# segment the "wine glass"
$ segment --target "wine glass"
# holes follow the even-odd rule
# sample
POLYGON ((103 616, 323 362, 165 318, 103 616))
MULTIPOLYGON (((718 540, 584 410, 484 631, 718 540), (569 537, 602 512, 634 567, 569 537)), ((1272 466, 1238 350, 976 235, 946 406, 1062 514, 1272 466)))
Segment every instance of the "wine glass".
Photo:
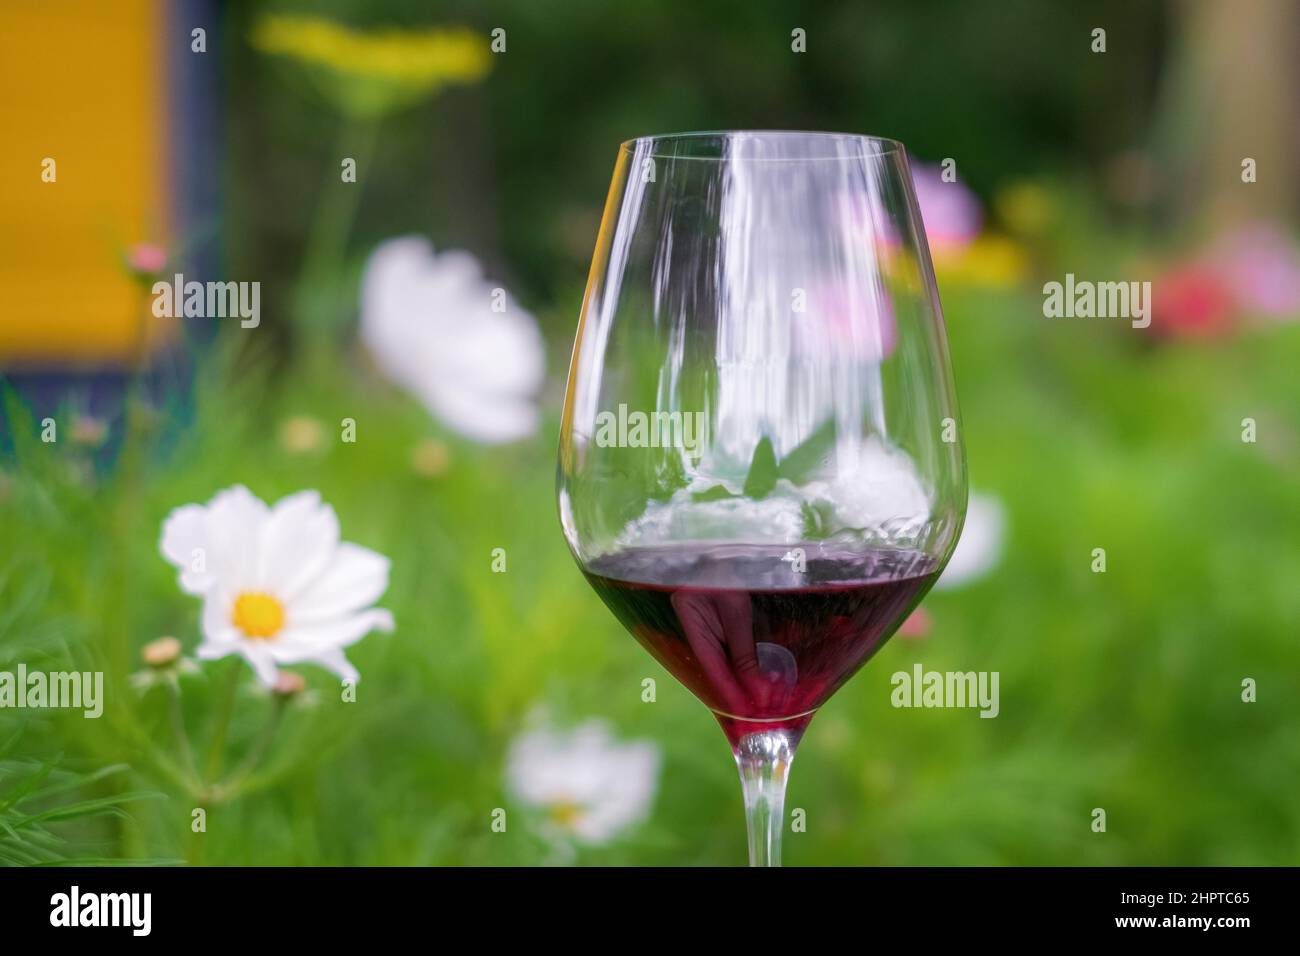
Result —
POLYGON ((751 865, 779 865, 785 784, 796 747, 815 712, 888 638, 934 583, 956 545, 966 510, 965 458, 939 300, 905 150, 897 141, 860 135, 777 131, 726 131, 643 137, 621 144, 599 232, 573 350, 560 438, 557 492, 563 534, 590 584, 637 641, 716 715, 731 745, 742 779, 751 865))

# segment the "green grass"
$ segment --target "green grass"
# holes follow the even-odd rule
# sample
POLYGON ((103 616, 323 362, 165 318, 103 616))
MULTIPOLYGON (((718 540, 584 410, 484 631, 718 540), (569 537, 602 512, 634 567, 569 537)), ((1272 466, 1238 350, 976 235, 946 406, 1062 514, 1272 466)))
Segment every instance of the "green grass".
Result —
MULTIPOLYGON (((739 788, 721 732, 702 708, 627 636, 581 580, 559 533, 552 496, 557 408, 536 441, 485 450, 441 435, 452 449, 448 472, 424 478, 410 468, 411 446, 440 431, 416 405, 346 360, 272 378, 216 368, 197 384, 198 407, 192 423, 168 428, 168 412, 138 426, 112 468, 94 475, 66 440, 48 446, 10 401, 14 448, 0 491, 0 662, 105 668, 109 702, 99 721, 58 712, 0 713, 0 736, 25 727, 0 770, 0 831, 6 797, 59 752, 90 776, 69 776, 64 793, 75 805, 117 809, 60 848, 20 846, 0 832, 0 859, 24 863, 23 853, 108 859, 187 859, 215 864, 538 864, 549 857, 503 788, 503 756, 534 707, 545 706, 560 723, 598 716, 665 751, 663 777, 651 822, 610 846, 582 851, 580 863, 737 864, 745 857, 739 788), (264 500, 315 487, 337 509, 345 537, 392 557, 393 635, 372 634, 349 652, 363 676, 355 704, 340 701, 337 681, 308 667, 311 700, 292 704, 267 762, 231 802, 186 790, 162 689, 141 693, 126 684, 145 643, 170 633, 192 650, 198 640, 198 601, 181 593, 157 549, 162 518, 173 508, 243 482, 264 500), (323 421, 331 440, 344 416, 357 420, 357 443, 328 440, 315 453, 293 454, 276 437, 284 417, 304 413, 323 421), (206 834, 191 833, 192 810, 208 801, 206 834), (641 680, 658 680, 657 703, 641 703, 641 680), (510 810, 507 833, 492 833, 496 806, 510 810), (491 572, 492 549, 505 548, 509 570, 491 572), (167 795, 149 804, 126 803, 142 789, 167 795)), ((1300 325, 1250 331, 1213 345, 1152 346, 1121 322, 1043 319, 1035 296, 946 291, 946 305, 974 488, 998 494, 1009 512, 1005 558, 992 575, 954 591, 933 594, 931 635, 893 641, 816 717, 794 767, 787 808, 803 808, 807 830, 786 837, 789 864, 1292 864, 1300 857, 1300 325), (974 712, 890 707, 890 675, 917 662, 932 670, 997 670, 1001 675, 1001 716, 981 721, 974 712), (1242 444, 1240 419, 1257 420, 1257 444, 1242 444), (1241 680, 1258 682, 1258 703, 1241 702, 1241 680), (1107 573, 1090 571, 1093 548, 1106 548, 1107 573), (1092 809, 1103 808, 1107 831, 1091 831, 1092 809)), ((232 659, 182 680, 183 717, 200 756, 211 746, 229 672, 242 669, 227 743, 220 748, 227 768, 253 746, 272 706, 251 677, 232 659)))

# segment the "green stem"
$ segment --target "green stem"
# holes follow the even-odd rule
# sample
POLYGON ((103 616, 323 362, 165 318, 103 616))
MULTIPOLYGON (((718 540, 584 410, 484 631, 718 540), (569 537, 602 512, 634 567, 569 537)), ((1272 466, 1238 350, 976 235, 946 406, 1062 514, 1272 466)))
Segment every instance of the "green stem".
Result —
POLYGON ((234 660, 228 670, 226 693, 223 704, 208 752, 206 779, 215 779, 221 769, 223 755, 230 724, 234 713, 242 667, 242 663, 234 660))
POLYGON ((325 340, 341 326, 345 314, 337 296, 320 295, 321 290, 334 286, 343 270, 348 241, 356 215, 364 180, 374 154, 380 125, 378 120, 357 121, 346 120, 341 127, 334 163, 340 164, 343 158, 350 157, 356 161, 356 181, 348 183, 341 181, 341 166, 332 164, 312 221, 297 283, 295 319, 313 341, 325 340), (323 309, 327 314, 316 314, 323 309))
POLYGON ((249 750, 245 758, 228 780, 214 788, 221 792, 223 800, 233 800, 239 796, 243 785, 258 766, 270 748, 274 740, 286 708, 287 698, 282 695, 276 694, 270 718, 259 739, 249 750))
POLYGON ((167 679, 166 688, 170 721, 175 742, 187 773, 196 780, 198 776, 196 760, 185 727, 180 695, 177 681, 174 676, 167 679))
POLYGON ((189 772, 178 766, 156 746, 154 740, 133 722, 118 726, 118 731, 131 742, 154 772, 170 781, 175 786, 191 795, 198 793, 201 789, 201 783, 196 773, 189 772))

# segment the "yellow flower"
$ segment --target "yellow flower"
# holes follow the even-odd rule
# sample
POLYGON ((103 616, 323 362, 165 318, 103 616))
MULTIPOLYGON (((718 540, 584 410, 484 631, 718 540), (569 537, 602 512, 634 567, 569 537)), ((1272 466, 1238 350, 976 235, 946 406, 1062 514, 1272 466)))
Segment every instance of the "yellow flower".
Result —
POLYGON ((1035 182, 1025 180, 1016 183, 1003 190, 995 199, 995 206, 1006 225, 1015 233, 1027 235, 1039 234, 1051 221, 1055 212, 1053 198, 1047 189, 1035 182))
POLYGON ((1028 271, 1028 258, 1023 248, 1017 243, 1007 238, 993 235, 982 235, 959 251, 944 252, 936 251, 934 257, 936 273, 941 282, 1005 287, 1014 285, 1023 280, 1028 271))
POLYGON ((487 75, 492 63, 486 39, 468 28, 386 29, 369 32, 358 31, 322 17, 276 14, 266 14, 256 22, 250 43, 261 52, 288 57, 310 68, 324 84, 325 93, 344 111, 361 116, 379 116, 431 94, 450 83, 474 83, 487 75))

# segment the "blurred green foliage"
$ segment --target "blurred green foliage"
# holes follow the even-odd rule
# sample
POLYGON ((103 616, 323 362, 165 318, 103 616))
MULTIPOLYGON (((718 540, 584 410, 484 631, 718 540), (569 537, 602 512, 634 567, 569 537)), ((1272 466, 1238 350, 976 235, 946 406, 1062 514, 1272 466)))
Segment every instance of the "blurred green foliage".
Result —
MULTIPOLYGON (((1123 323, 1041 321, 1038 296, 950 290, 946 300, 975 486, 999 494, 1010 512, 1007 554, 991 577, 926 599, 934 631, 922 639, 896 637, 815 719, 795 765, 788 806, 807 811, 807 832, 787 837, 788 863, 1287 864, 1300 851, 1300 822, 1292 795, 1300 762, 1300 679, 1294 666, 1300 514, 1300 410, 1292 370, 1300 355, 1300 326, 1271 327, 1214 346, 1149 347, 1123 323), (1002 714, 984 721, 970 711, 893 710, 889 675, 918 663, 935 670, 999 670, 1002 714), (1243 444, 1240 420, 1258 419, 1259 443, 1243 444), (1241 680, 1258 681, 1258 703, 1241 702, 1241 680), (1107 810, 1107 833, 1090 831, 1092 808, 1107 810), (1107 573, 1092 573, 1092 548, 1107 549, 1107 573)), ((199 416, 179 447, 94 479, 64 446, 30 442, 6 473, 0 512, 11 567, 40 569, 41 599, 9 603, 5 636, 52 636, 48 660, 107 662, 110 705, 100 721, 40 715, 27 723, 30 747, 136 765, 151 786, 167 778, 141 759, 142 739, 169 746, 163 698, 122 687, 142 645, 164 633, 197 642, 197 602, 181 593, 156 544, 167 511, 240 481, 268 500, 310 485, 338 509, 345 537, 390 555, 396 634, 369 636, 350 654, 363 675, 356 704, 341 703, 335 680, 307 667, 314 700, 292 706, 265 775, 240 801, 209 807, 208 832, 192 847, 185 796, 114 822, 119 853, 229 863, 541 863, 548 854, 503 789, 502 755, 527 713, 542 703, 563 723, 603 715, 626 735, 656 740, 666 765, 652 822, 622 841, 580 855, 582 862, 733 863, 744 858, 739 794, 724 739, 706 711, 654 664, 597 601, 568 557, 553 513, 554 421, 536 441, 489 451, 451 440, 448 472, 432 479, 411 470, 411 447, 433 430, 423 411, 349 363, 320 378, 294 378, 268 394, 256 374, 201 385, 199 416), (294 454, 277 441, 279 421, 306 413, 333 429, 346 416, 358 420, 358 441, 294 454), (501 805, 513 814, 507 834, 491 833, 490 813, 501 805), (658 679, 658 703, 641 702, 641 680, 658 679), (495 547, 507 549, 507 573, 490 570, 495 547)), ((232 660, 183 681, 187 723, 205 728, 232 660)), ((251 689, 238 696, 230 746, 235 755, 251 745, 270 703, 251 689)))
POLYGON ((926 161, 955 157, 962 180, 986 197, 1022 178, 1099 167, 1117 153, 1144 144, 1168 26, 1164 4, 1104 0, 1080 6, 1017 0, 989 4, 955 0, 870 3, 660 0, 567 0, 562 5, 513 0, 427 4, 416 0, 287 2, 223 4, 223 32, 235 41, 221 44, 228 118, 225 224, 230 274, 262 276, 265 312, 283 318, 318 201, 339 182, 338 157, 369 154, 365 129, 349 127, 299 70, 254 51, 246 42, 258 14, 267 10, 326 14, 357 28, 469 25, 483 32, 506 30, 506 52, 494 55, 486 82, 455 89, 386 121, 372 160, 360 173, 364 191, 351 250, 359 258, 379 240, 407 232, 429 233, 437 248, 467 248, 527 302, 572 301, 546 329, 558 342, 569 338, 619 143, 635 136, 691 130, 769 128, 842 130, 896 138, 926 161), (1090 53, 1090 30, 1105 23, 1110 41, 1104 57, 1090 53), (805 29, 809 53, 791 53, 791 30, 805 29))

